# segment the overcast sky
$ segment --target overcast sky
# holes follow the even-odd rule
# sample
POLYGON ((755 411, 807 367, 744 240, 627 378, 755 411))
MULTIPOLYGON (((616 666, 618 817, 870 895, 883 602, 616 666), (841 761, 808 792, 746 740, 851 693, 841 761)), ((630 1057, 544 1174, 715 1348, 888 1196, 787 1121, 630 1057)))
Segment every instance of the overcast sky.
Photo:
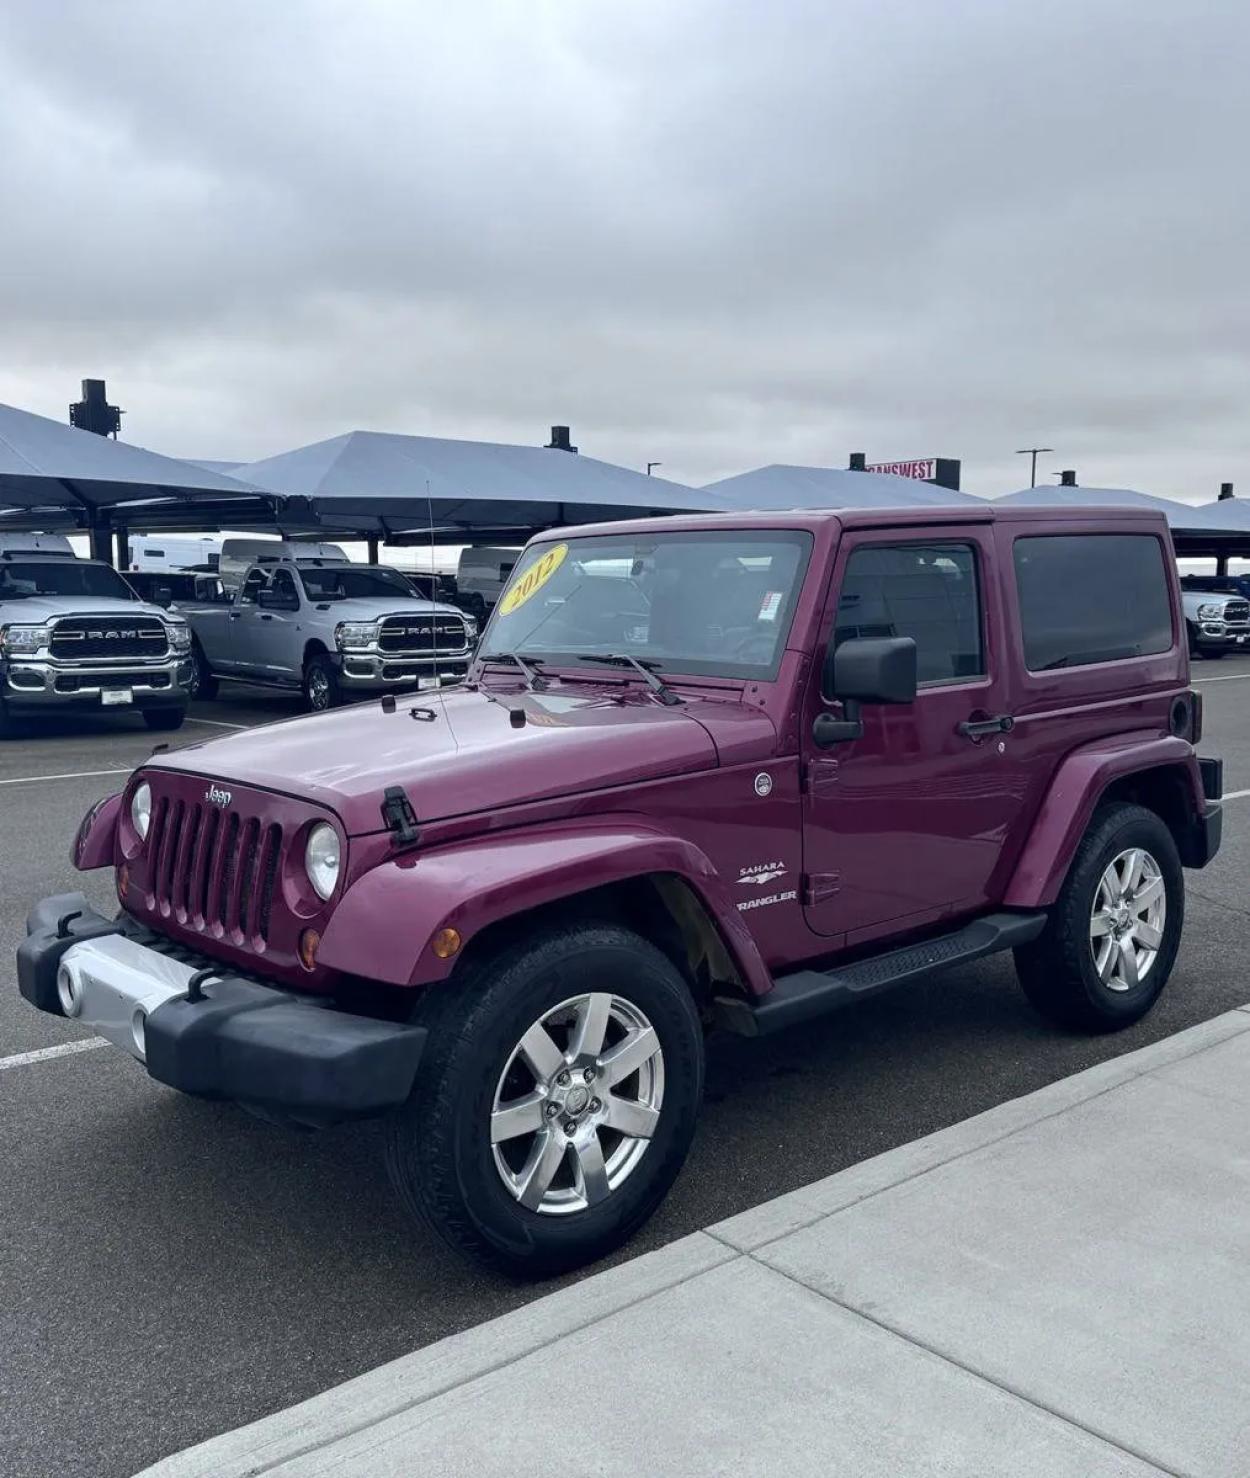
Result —
POLYGON ((175 455, 252 458, 358 427, 534 443, 565 421, 584 452, 698 483, 775 460, 844 466, 846 455, 963 457, 965 488, 991 494, 1028 482, 1017 446, 1055 446, 1042 468, 1077 467, 1082 484, 1136 486, 1200 501, 1231 478, 1250 496, 1250 9, 1243 0, 716 0, 573 0, 451 5, 394 0, 4 0, 0 20, 0 399, 60 418, 83 376, 106 377, 129 439, 175 455))

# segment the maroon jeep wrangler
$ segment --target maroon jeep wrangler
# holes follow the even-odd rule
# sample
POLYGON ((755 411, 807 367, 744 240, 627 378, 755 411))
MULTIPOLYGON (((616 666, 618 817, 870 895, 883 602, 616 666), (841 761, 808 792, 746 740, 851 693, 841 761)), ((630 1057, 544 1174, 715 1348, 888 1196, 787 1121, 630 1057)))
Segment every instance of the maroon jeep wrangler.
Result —
POLYGON ((544 1272, 580 1264, 621 1243, 652 1213, 677 1175, 695 1132, 708 1027, 755 1035, 790 1027, 876 991, 1009 948, 1028 999, 1053 1023, 1094 1032, 1126 1027, 1148 1011, 1171 974, 1183 927, 1183 866, 1203 867, 1219 846, 1221 764, 1194 756, 1202 708, 1188 684, 1185 620, 1163 518, 1124 510, 1041 511, 986 508, 674 518, 567 530, 532 541, 517 565, 463 685, 282 723, 153 757, 84 819, 73 848, 77 869, 115 867, 119 914, 105 919, 78 893, 47 899, 33 910, 19 955, 20 990, 39 1009, 79 1020, 127 1051, 160 1083, 303 1125, 385 1113, 390 1173, 404 1202, 454 1244, 513 1269, 544 1272))

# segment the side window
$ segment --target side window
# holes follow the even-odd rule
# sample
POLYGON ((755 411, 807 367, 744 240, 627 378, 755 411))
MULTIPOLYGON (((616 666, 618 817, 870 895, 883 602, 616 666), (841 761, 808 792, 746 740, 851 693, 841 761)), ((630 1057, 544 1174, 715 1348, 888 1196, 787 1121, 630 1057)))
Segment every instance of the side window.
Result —
POLYGON ((285 569, 278 569, 274 574, 270 583, 270 588, 285 599, 291 602, 293 606, 298 607, 299 601, 297 588, 292 573, 285 569))
POLYGON ((1153 535, 1090 534, 1082 535, 1026 536, 1015 540, 1013 554, 1026 665, 1033 672, 1132 658, 1167 651, 1173 643, 1171 602, 1161 542, 1153 535))
POLYGON ((259 568, 249 570, 243 584, 240 595, 240 603, 256 605, 259 590, 265 587, 266 581, 265 572, 259 568))
POLYGON ((975 551, 966 544, 910 544, 902 545, 865 545, 853 550, 847 562, 839 599, 833 639, 835 646, 848 639, 866 637, 912 637, 917 644, 918 682, 928 684, 965 680, 985 674, 981 612, 975 551))

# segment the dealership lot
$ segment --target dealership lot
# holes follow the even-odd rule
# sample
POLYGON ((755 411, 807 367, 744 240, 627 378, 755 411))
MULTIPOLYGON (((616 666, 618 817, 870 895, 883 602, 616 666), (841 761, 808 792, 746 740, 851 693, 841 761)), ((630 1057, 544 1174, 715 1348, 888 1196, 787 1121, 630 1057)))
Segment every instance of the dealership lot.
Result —
MULTIPOLYGON (((264 1413, 530 1299, 539 1290, 509 1283, 456 1260, 401 1219, 382 1171, 374 1125, 300 1136, 265 1125, 232 1108, 188 1101, 149 1082, 137 1066, 113 1051, 60 1051, 88 1034, 29 1009, 16 995, 11 959, 29 900, 81 885, 65 858, 79 815, 151 750, 154 737, 130 718, 51 730, 0 745, 0 1271, 0 1474, 129 1473, 160 1455, 264 1413)), ((1109 1039, 1070 1037, 1043 1025, 1026 1006, 1006 961, 992 960, 764 1043, 721 1038, 710 1049, 707 1107, 689 1168, 662 1210, 627 1252, 632 1254, 1250 1000, 1243 964, 1249 908, 1243 878, 1250 856, 1250 658, 1195 664, 1206 707, 1206 753, 1223 754, 1228 802, 1223 853, 1206 873, 1189 877, 1190 924, 1175 977, 1156 1010, 1141 1026, 1109 1039)), ((240 690, 225 702, 201 705, 175 743, 197 742, 295 713, 291 699, 240 690)), ((81 880, 98 907, 111 901, 111 878, 99 873, 81 880)))

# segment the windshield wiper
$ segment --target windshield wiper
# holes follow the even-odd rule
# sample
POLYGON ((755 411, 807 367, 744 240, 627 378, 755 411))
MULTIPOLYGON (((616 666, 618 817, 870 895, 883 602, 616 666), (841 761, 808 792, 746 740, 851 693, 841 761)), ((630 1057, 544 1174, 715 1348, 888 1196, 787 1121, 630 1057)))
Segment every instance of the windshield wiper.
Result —
POLYGON ((512 663, 520 669, 526 681, 527 688, 531 690, 544 690, 547 686, 547 679, 537 670, 541 665, 541 660, 533 657, 524 659, 512 650, 483 654, 480 660, 487 662, 512 663))
POLYGON ((649 665, 628 654, 577 653, 576 656, 579 661, 631 667, 639 673, 649 687, 660 699, 665 706, 672 706, 680 705, 685 701, 658 677, 649 665))

